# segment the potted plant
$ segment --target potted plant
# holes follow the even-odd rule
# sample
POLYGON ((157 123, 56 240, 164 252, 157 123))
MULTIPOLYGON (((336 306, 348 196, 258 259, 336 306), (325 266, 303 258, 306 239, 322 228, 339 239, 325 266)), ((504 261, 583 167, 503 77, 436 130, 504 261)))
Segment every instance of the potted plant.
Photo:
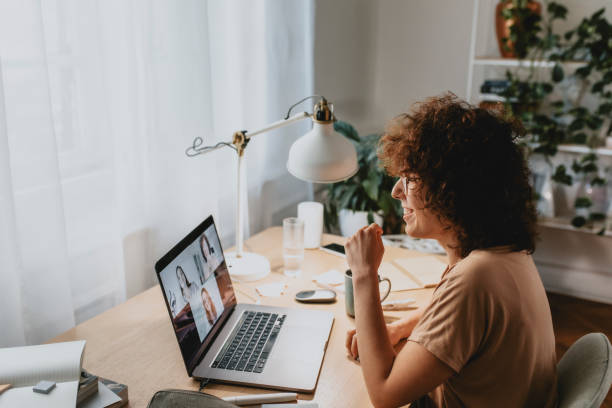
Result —
POLYGON ((397 233, 401 231, 401 204, 390 196, 391 191, 396 181, 393 177, 389 176, 380 165, 377 155, 377 147, 380 135, 376 134, 360 137, 352 125, 338 120, 334 125, 335 130, 354 142, 357 151, 359 170, 354 176, 347 180, 329 185, 327 189, 327 199, 324 207, 325 211, 325 222, 329 231, 339 226, 342 235, 350 236, 360 228, 370 223, 375 222, 382 226, 385 233, 397 233))
MULTIPOLYGON (((602 195, 608 180, 602 177, 603 171, 598 165, 596 155, 589 153, 573 163, 571 167, 558 163, 554 166, 552 160, 561 144, 576 144, 594 148, 604 145, 607 138, 612 137, 612 91, 609 86, 612 82, 612 58, 609 45, 612 41, 612 25, 605 19, 604 8, 585 18, 576 26, 562 35, 552 32, 553 21, 566 19, 567 8, 556 2, 547 2, 547 17, 541 20, 542 24, 523 26, 521 34, 530 38, 518 57, 553 63, 549 79, 543 78, 537 74, 536 63, 521 64, 514 71, 506 70, 506 76, 510 85, 501 95, 505 97, 507 113, 522 121, 528 133, 523 140, 529 154, 541 155, 553 167, 552 179, 559 186, 572 186, 576 181, 585 186, 579 186, 574 202, 575 213, 571 223, 575 226, 593 226, 593 222, 605 220, 606 199, 602 195), (569 83, 574 83, 575 95, 557 100, 555 89, 560 90, 569 83), (569 74, 565 72, 564 62, 581 61, 579 67, 569 74)), ((513 0, 514 6, 513 13, 531 13, 524 1, 513 0)), ((507 13, 503 17, 509 20, 514 16, 507 13)), ((599 232, 604 233, 605 227, 599 232)))

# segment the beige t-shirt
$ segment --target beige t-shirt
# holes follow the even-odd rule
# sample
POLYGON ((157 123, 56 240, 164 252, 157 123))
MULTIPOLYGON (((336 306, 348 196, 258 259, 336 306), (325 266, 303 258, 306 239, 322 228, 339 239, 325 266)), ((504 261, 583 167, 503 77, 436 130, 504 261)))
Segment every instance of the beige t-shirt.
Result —
POLYGON ((454 370, 455 374, 429 394, 438 407, 554 407, 557 403, 555 341, 549 304, 542 283, 531 256, 523 252, 509 252, 501 248, 490 250, 475 250, 451 269, 447 269, 433 294, 431 301, 409 339, 421 345, 454 370))

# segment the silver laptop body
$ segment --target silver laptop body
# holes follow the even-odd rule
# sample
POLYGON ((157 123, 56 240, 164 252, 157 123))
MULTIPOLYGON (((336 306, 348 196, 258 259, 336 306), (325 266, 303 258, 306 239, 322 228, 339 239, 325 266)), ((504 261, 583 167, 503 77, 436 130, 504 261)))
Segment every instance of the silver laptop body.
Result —
POLYGON ((212 216, 209 217, 155 264, 155 268, 189 376, 200 379, 205 378, 216 381, 284 390, 311 392, 315 389, 334 319, 330 312, 237 303, 212 216), (243 358, 228 359, 228 355, 236 356, 236 344, 243 358), (252 333, 257 325, 260 345, 252 333), (242 334, 242 340, 235 338, 242 334), (245 341, 245 335, 252 336, 245 341))

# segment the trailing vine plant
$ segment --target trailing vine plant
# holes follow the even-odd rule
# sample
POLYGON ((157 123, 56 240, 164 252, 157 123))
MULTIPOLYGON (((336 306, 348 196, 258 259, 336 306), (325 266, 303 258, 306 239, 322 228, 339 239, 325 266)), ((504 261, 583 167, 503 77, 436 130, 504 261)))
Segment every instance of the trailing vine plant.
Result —
MULTIPOLYGON (((528 0, 502 0, 512 4, 503 11, 502 16, 511 22, 509 38, 503 40, 505 44, 512 41, 517 58, 526 62, 515 69, 505 71, 510 86, 500 95, 505 97, 506 113, 522 121, 527 131, 523 143, 529 154, 536 153, 543 155, 548 162, 552 163, 551 158, 556 155, 559 145, 564 143, 579 144, 594 148, 600 146, 603 138, 612 135, 612 54, 612 26, 604 17, 605 9, 599 10, 562 35, 553 32, 554 21, 566 19, 568 11, 566 7, 556 1, 545 1, 546 12, 544 18, 536 14, 528 7, 528 0), (553 99, 554 91, 566 77, 574 75, 580 85, 576 98, 572 101, 553 99), (554 63, 548 78, 542 77, 536 63, 545 61, 554 63), (574 72, 567 73, 563 63, 580 61, 574 72), (591 101, 590 108, 582 102, 587 93, 591 101)), ((571 171, 563 164, 557 165, 552 174, 553 181, 570 186, 577 179, 588 179, 592 186, 604 186, 608 181, 601 177, 595 154, 590 153, 572 162, 571 171)), ((593 204, 588 197, 577 195, 574 205, 576 214, 571 223, 578 228, 606 218, 605 213, 589 211, 593 204)), ((599 233, 605 233, 605 225, 599 233)))

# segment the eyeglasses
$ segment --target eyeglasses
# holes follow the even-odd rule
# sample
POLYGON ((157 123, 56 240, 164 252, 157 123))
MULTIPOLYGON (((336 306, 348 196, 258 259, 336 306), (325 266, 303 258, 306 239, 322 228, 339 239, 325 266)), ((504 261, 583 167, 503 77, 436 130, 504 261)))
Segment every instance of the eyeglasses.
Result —
POLYGON ((410 190, 414 190, 416 187, 416 183, 421 179, 418 177, 400 177, 401 181, 402 181, 402 185, 404 192, 407 192, 410 187, 410 190))

